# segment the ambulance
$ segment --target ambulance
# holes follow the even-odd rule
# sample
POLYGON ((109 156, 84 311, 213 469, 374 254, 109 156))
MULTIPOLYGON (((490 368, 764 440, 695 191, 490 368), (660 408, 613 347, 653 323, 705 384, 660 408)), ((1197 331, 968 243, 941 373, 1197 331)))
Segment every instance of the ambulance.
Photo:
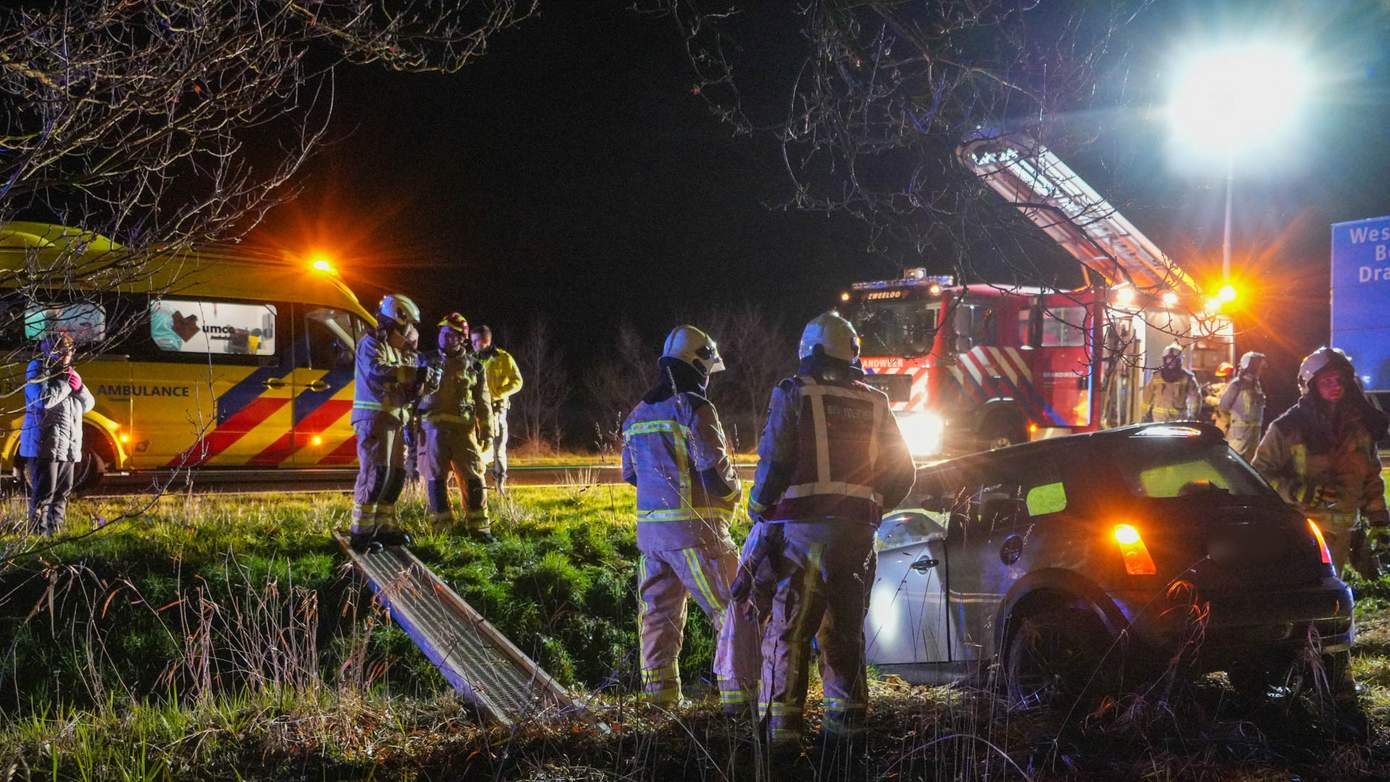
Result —
POLYGON ((41 223, 12 222, 0 227, 0 347, 7 367, 0 375, 0 463, 5 475, 20 476, 18 449, 24 402, 24 370, 40 339, 53 332, 68 332, 77 342, 76 367, 97 403, 84 420, 84 451, 76 481, 90 489, 106 474, 193 468, 295 469, 356 466, 355 439, 350 423, 356 341, 375 321, 330 264, 263 259, 216 249, 144 259, 140 276, 122 270, 130 256, 120 245, 92 232, 41 223), (53 272, 75 266, 84 270, 76 276, 53 272))

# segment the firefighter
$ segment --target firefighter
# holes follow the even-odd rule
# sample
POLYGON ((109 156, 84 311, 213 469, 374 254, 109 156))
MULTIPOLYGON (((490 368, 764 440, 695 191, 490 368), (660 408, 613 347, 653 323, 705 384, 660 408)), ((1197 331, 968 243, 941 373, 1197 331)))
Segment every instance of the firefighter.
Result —
POLYGON ((1377 578, 1379 567, 1372 556, 1353 556, 1353 531, 1360 529, 1366 542, 1365 555, 1382 550, 1390 530, 1390 513, 1387 509, 1376 442, 1386 435, 1388 418, 1368 401, 1358 385, 1350 359, 1339 349, 1322 347, 1303 359, 1298 375, 1301 396, 1297 403, 1272 423, 1259 444, 1252 464, 1280 494, 1318 524, 1329 548, 1336 574, 1350 561, 1367 578, 1377 578))
POLYGON ((511 397, 522 389, 523 381, 517 365, 511 354, 493 344, 491 328, 486 325, 481 325, 470 334, 474 351, 483 363, 492 404, 492 431, 493 461, 492 468, 495 489, 499 492, 505 492, 508 469, 507 456, 507 444, 509 433, 507 418, 511 397))
POLYGON ((641 671, 644 699, 661 706, 673 706, 681 700, 678 660, 683 638, 687 597, 692 595, 715 629, 728 640, 719 644, 713 664, 723 704, 728 711, 749 710, 758 677, 756 626, 739 612, 729 611, 731 583, 739 562, 728 528, 741 491, 715 407, 704 395, 709 376, 724 368, 714 340, 697 328, 685 324, 670 332, 659 360, 659 378, 624 421, 623 478, 637 487, 637 542, 640 553, 638 577, 641 671))
MULTIPOLYGON (((823 728, 828 738, 837 740, 862 736, 867 697, 863 626, 875 567, 874 538, 883 510, 896 506, 910 491, 916 470, 885 395, 860 381, 859 338, 849 322, 832 312, 809 321, 800 340, 798 373, 780 382, 772 391, 767 421, 759 443, 759 466, 748 506, 777 579, 763 641, 760 709, 771 740, 782 750, 792 749, 801 737, 812 638, 816 640, 825 701, 823 728)), ((744 562, 742 568, 755 573, 766 568, 766 562, 744 562)))
POLYGON ((1230 423, 1230 413, 1220 408, 1220 400, 1223 394, 1229 386, 1231 377, 1234 371, 1233 365, 1228 362, 1223 362, 1216 368, 1214 381, 1202 385, 1202 402, 1200 416, 1200 420, 1211 423, 1224 433, 1228 431, 1230 423))
POLYGON ((414 302, 401 294, 390 294, 382 298, 378 310, 378 325, 359 340, 356 353, 354 399, 351 419, 356 435, 359 471, 355 485, 351 532, 352 545, 360 550, 380 545, 403 545, 410 541, 397 525, 395 505, 403 486, 405 446, 403 432, 409 405, 420 393, 439 381, 437 371, 428 365, 420 355, 407 353, 410 332, 418 326, 421 314, 414 302))
POLYGON ((1198 382, 1192 372, 1184 368, 1184 351, 1178 343, 1174 342, 1164 349, 1162 356, 1162 366, 1151 377, 1144 391, 1144 406, 1146 410, 1145 420, 1159 422, 1182 420, 1193 420, 1197 417, 1201 402, 1198 382))
POLYGON ((1238 374, 1226 387, 1220 397, 1218 408, 1224 415, 1228 423, 1226 429, 1227 439, 1231 447, 1248 461, 1253 461, 1259 444, 1266 398, 1262 388, 1260 376, 1265 358, 1264 354, 1251 351, 1241 355, 1238 374))
POLYGON ((83 442, 83 416, 94 408, 95 399, 71 364, 74 353, 74 342, 70 335, 59 333, 44 338, 38 345, 39 355, 26 367, 25 413, 20 435, 19 455, 26 460, 30 490, 29 531, 47 536, 55 534, 64 521, 68 497, 73 487, 76 465, 82 460, 83 442))
POLYGON ((469 536, 487 542, 492 541, 486 501, 481 438, 487 438, 491 431, 491 404, 483 369, 472 350, 469 338, 469 324, 462 314, 454 312, 439 322, 437 363, 441 366, 442 376, 437 389, 421 398, 418 406, 421 418, 421 438, 418 461, 424 482, 428 510, 435 529, 446 529, 454 523, 448 495, 448 479, 451 472, 458 478, 464 501, 466 530, 469 536))

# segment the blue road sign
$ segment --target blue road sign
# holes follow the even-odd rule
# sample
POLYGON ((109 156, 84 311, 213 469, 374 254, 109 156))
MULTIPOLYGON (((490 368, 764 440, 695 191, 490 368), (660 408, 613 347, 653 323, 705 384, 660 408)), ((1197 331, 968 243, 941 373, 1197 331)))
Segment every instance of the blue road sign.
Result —
POLYGON ((1368 391, 1390 391, 1390 216, 1334 224, 1331 227, 1331 337, 1333 346, 1341 348, 1351 357, 1368 391))

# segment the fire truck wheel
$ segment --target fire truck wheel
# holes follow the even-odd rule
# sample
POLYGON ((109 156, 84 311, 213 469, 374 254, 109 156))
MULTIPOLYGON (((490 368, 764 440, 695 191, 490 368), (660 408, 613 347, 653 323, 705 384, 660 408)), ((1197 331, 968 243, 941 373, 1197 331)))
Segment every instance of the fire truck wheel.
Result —
POLYGON ((1027 430, 1025 422, 1018 416, 1010 413, 994 414, 988 418, 982 428, 982 438, 987 449, 996 449, 1027 441, 1027 430))

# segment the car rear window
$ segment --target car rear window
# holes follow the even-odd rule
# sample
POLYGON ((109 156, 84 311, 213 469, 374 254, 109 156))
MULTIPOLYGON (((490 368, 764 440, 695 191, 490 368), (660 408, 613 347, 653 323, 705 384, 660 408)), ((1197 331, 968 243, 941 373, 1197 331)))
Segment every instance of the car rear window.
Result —
POLYGON ((1134 438, 1125 447, 1114 449, 1113 462, 1131 493, 1136 497, 1169 498, 1208 494, 1243 496, 1266 496, 1270 490, 1248 464, 1242 460, 1222 442, 1176 438, 1134 438))

